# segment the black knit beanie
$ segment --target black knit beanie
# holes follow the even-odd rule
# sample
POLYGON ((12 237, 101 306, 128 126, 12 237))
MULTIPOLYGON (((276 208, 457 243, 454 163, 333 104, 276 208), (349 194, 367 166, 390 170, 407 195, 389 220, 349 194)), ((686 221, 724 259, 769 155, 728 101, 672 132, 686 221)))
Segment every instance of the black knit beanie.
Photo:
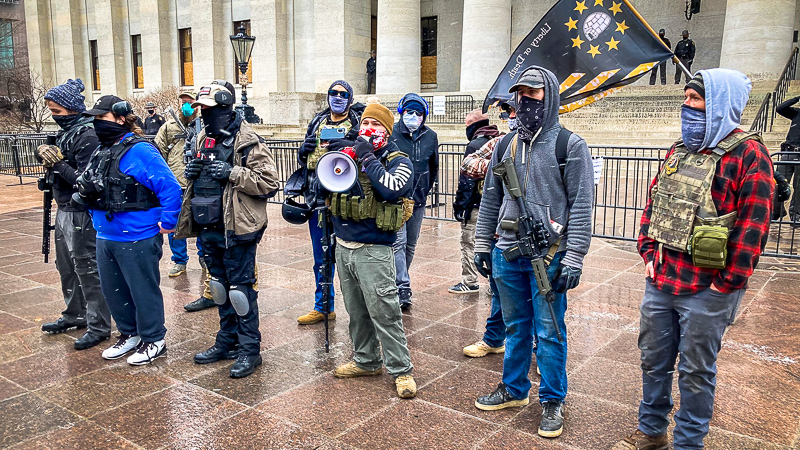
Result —
POLYGON ((699 72, 685 85, 684 91, 690 88, 694 90, 705 100, 705 90, 702 76, 699 72))

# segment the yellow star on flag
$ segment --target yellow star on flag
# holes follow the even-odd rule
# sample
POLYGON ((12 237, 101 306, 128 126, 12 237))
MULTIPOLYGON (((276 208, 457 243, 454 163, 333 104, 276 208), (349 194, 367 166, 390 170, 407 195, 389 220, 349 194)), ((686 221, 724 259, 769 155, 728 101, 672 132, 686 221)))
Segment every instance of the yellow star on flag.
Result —
POLYGON ((594 6, 603 6, 604 8, 604 0, 595 0, 595 2, 594 6))
POLYGON ((599 45, 595 46, 590 44, 590 48, 587 52, 587 53, 592 55, 593 59, 596 55, 602 54, 601 53, 599 49, 599 45))
POLYGON ((585 5, 585 0, 579 2, 576 0, 576 8, 573 10, 579 11, 580 15, 585 10, 589 8, 585 5))
POLYGON ((625 21, 624 20, 620 23, 621 22, 617 22, 617 26, 616 31, 617 31, 621 32, 624 35, 626 29, 629 29, 629 27, 625 25, 625 21))
POLYGON ((571 39, 573 43, 572 47, 578 47, 580 50, 582 43, 586 42, 582 40, 581 40, 580 36, 579 36, 575 38, 571 38, 571 39))
POLYGON ((609 8, 609 10, 613 12, 613 15, 615 15, 622 12, 621 9, 621 3, 617 3, 612 1, 612 7, 609 8))
POLYGON ((618 49, 617 45, 621 42, 620 41, 616 41, 612 36, 611 40, 606 42, 604 42, 608 45, 609 49, 608 48, 609 52, 611 49, 618 50, 618 49))
POLYGON ((564 24, 568 27, 568 31, 574 29, 578 30, 577 29, 577 25, 578 21, 573 19, 570 17, 569 21, 566 23, 564 24))

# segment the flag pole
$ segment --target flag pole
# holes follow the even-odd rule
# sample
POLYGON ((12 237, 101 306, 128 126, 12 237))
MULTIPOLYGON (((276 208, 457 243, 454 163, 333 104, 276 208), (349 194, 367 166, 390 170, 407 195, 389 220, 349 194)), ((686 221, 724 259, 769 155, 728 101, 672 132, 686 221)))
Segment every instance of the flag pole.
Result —
MULTIPOLYGON (((661 39, 655 31, 638 11, 634 7, 628 0, 622 0, 631 11, 645 26, 653 36, 657 37, 659 42, 672 53, 672 49, 668 48, 661 39)), ((693 74, 685 67, 678 57, 673 54, 672 60, 688 78, 692 78, 693 74)))

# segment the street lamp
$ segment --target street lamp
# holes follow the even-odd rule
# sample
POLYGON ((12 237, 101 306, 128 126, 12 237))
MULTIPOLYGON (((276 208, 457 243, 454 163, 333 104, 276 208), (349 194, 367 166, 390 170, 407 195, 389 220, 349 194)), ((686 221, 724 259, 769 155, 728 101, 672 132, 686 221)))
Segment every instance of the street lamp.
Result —
POLYGON ((260 118, 254 112, 254 107, 247 104, 247 96, 246 92, 247 78, 246 72, 247 72, 253 46, 255 41, 255 37, 247 35, 245 25, 241 24, 238 29, 238 33, 229 37, 232 44, 235 57, 241 74, 240 83, 242 87, 241 104, 235 107, 242 113, 246 121, 252 123, 260 123, 260 118))

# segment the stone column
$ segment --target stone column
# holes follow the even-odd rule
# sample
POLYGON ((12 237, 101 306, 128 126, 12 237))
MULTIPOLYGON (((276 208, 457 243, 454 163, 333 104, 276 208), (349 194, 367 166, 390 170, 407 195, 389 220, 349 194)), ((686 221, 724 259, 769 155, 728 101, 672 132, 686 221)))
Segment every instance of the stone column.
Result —
POLYGON ((101 91, 104 95, 113 94, 124 98, 131 94, 131 79, 130 40, 128 35, 127 18, 127 8, 124 2, 116 0, 96 0, 95 5, 95 20, 96 28, 101 91))
POLYGON ((175 3, 170 0, 139 0, 141 22, 142 52, 145 92, 171 84, 178 85, 180 73, 180 57, 178 43, 175 3))
POLYGON ((781 73, 790 54, 795 20, 796 0, 728 0, 727 4, 720 62, 720 67, 730 68, 739 70, 754 78, 775 78, 781 73))
POLYGON ((285 91, 288 84, 287 69, 287 42, 289 38, 285 21, 279 20, 286 17, 287 11, 287 0, 251 0, 251 11, 257 11, 257 13, 251 16, 251 33, 256 39, 251 56, 252 72, 253 79, 248 87, 248 96, 265 98, 271 92, 285 91))
POLYGON ((298 92, 314 92, 316 89, 316 81, 317 63, 315 57, 315 48, 317 44, 315 37, 315 15, 314 0, 294 0, 294 32, 295 90, 298 92))
MULTIPOLYGON (((26 34, 28 46, 28 59, 32 74, 37 74, 42 76, 45 85, 51 86, 57 84, 52 44, 53 44, 52 28, 50 20, 50 0, 29 0, 24 2, 26 26, 26 34)), ((91 82, 84 80, 88 90, 91 90, 91 82)))
POLYGON ((53 23, 53 29, 57 30, 57 37, 54 41, 56 58, 56 74, 58 78, 55 82, 62 83, 68 78, 80 78, 91 87, 90 80, 87 76, 85 63, 88 56, 88 41, 84 37, 85 25, 85 17, 83 13, 83 2, 79 0, 53 0, 51 3, 53 23))
MULTIPOLYGON (((371 28, 370 1, 330 0, 317 0, 315 4, 316 76, 316 92, 326 92, 331 83, 338 79, 343 79, 352 85, 355 93, 363 93, 366 89, 366 62, 369 57, 371 28)), ((418 12, 419 0, 415 0, 418 12)), ((303 76, 299 71, 297 76, 303 76)))
POLYGON ((464 0, 464 11, 463 20, 460 88, 461 92, 478 91, 487 91, 492 85, 508 59, 510 52, 511 20, 511 0, 464 0))
POLYGON ((229 8, 224 8, 222 2, 217 0, 191 0, 192 10, 192 46, 194 85, 198 87, 210 84, 213 80, 226 77, 226 65, 233 65, 229 37, 233 24, 226 19, 230 16, 229 8))
MULTIPOLYGON (((420 0, 378 0, 377 48, 376 89, 377 94, 404 94, 410 92, 419 92, 420 88, 421 22, 420 11, 420 0)), ((480 11, 485 14, 484 10, 481 6, 480 11)))

